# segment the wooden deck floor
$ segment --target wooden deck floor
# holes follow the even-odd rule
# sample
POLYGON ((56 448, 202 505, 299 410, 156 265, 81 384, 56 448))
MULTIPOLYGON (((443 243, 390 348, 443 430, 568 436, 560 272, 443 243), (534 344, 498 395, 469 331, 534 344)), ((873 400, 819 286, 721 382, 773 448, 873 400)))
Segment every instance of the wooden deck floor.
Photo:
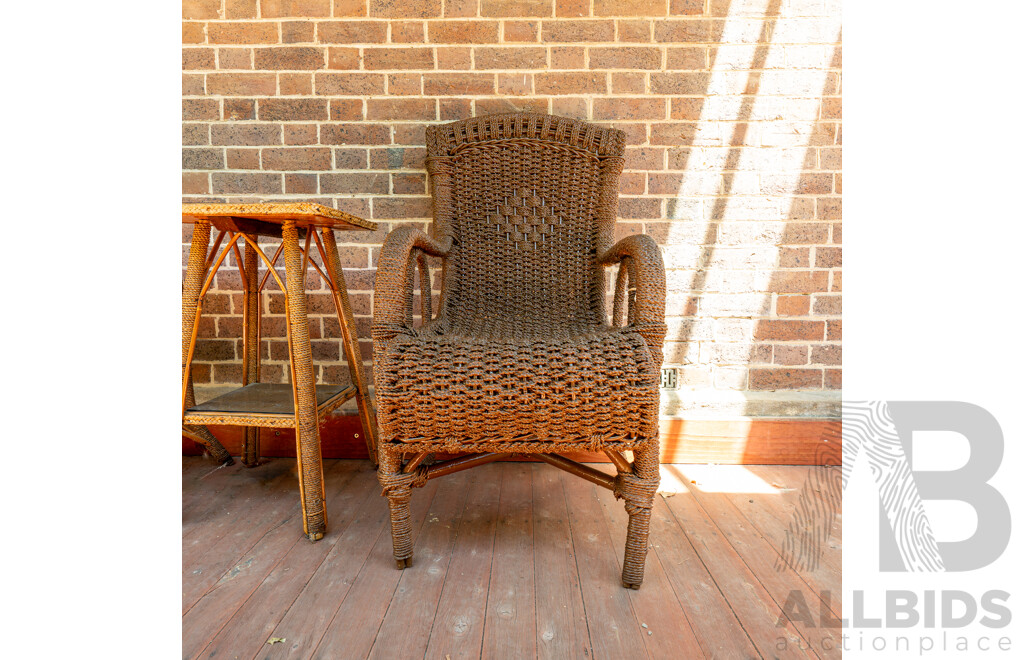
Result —
POLYGON ((830 506, 836 469, 796 467, 663 465, 662 495, 656 497, 645 581, 639 592, 622 588, 619 580, 627 516, 610 492, 541 463, 495 463, 433 481, 413 493, 414 565, 403 572, 394 569, 386 504, 368 461, 325 461, 329 532, 315 545, 302 537, 294 459, 273 459, 257 468, 216 467, 207 459, 187 457, 183 459, 183 657, 190 658, 572 658, 767 658, 840 657, 839 630, 821 625, 823 617, 841 617, 841 513, 830 506), (822 552, 808 552, 798 541, 816 538, 822 552), (787 600, 792 620, 780 615, 787 600))

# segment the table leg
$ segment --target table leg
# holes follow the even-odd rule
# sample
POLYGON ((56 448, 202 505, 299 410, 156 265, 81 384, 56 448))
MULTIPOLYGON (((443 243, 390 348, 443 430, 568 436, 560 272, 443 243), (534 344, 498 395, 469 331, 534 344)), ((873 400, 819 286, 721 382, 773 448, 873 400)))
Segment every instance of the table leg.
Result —
POLYGON ((358 337, 348 296, 347 289, 333 232, 329 229, 322 229, 323 245, 327 257, 325 265, 329 277, 334 283, 333 293, 343 337, 343 344, 352 384, 356 387, 356 399, 369 457, 375 468, 378 463, 377 449, 376 422, 372 402, 369 397, 362 364, 362 359, 358 344, 358 337))
MULTIPOLYGON (((190 349, 198 315, 199 299, 206 273, 207 252, 209 245, 211 226, 209 222, 198 221, 194 224, 186 273, 182 296, 182 374, 184 394, 183 409, 190 407, 195 403, 191 374, 190 349)), ((217 439, 203 426, 183 425, 183 434, 204 445, 215 460, 228 465, 233 464, 233 459, 217 439)))
POLYGON ((295 412, 296 449, 305 534, 313 541, 322 538, 327 526, 319 429, 316 407, 315 379, 311 355, 305 289, 305 276, 302 254, 298 244, 298 231, 294 221, 286 220, 283 225, 283 245, 286 273, 286 301, 288 334, 295 412))
MULTIPOLYGON (((242 386, 259 382, 260 362, 260 296, 258 290, 259 256, 255 248, 259 237, 254 234, 247 234, 246 238, 251 244, 247 242, 245 248, 243 310, 244 325, 243 329, 242 386)), ((259 464, 260 450, 259 427, 245 427, 242 454, 242 463, 247 467, 254 467, 259 464)))

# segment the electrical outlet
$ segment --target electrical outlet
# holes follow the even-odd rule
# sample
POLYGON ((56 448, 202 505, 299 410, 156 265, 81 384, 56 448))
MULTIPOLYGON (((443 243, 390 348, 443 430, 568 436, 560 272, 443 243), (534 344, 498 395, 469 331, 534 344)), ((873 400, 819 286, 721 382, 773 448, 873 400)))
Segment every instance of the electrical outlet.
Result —
POLYGON ((661 389, 677 389, 677 368, 661 368, 661 383, 660 385, 661 389))

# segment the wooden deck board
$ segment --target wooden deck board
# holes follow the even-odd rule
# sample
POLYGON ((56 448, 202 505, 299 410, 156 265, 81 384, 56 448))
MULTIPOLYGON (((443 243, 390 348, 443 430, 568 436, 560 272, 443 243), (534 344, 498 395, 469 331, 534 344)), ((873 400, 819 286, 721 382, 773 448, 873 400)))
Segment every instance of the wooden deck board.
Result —
MULTIPOLYGON (((183 459, 183 657, 296 658, 460 658, 542 657, 593 660, 622 657, 748 658, 832 656, 795 648, 819 643, 824 635, 792 623, 776 628, 784 597, 792 588, 801 591, 816 617, 823 590, 841 594, 841 533, 834 523, 825 558, 815 567, 776 570, 785 532, 800 502, 801 489, 814 488, 810 467, 748 468, 778 491, 755 493, 689 484, 686 465, 663 465, 663 484, 686 484, 691 490, 655 500, 645 582, 639 592, 622 588, 620 578, 627 515, 610 492, 540 463, 496 463, 433 480, 413 492, 414 561, 410 568, 398 572, 393 562, 387 505, 368 461, 324 461, 330 526, 324 539, 313 545, 302 535, 293 459, 280 459, 251 470, 235 466, 221 468, 199 457, 183 459), (790 640, 791 647, 781 654, 774 645, 781 635, 790 640), (270 637, 284 638, 283 643, 266 644, 270 637)), ((803 493, 804 505, 822 506, 822 493, 803 493)), ((833 595, 833 612, 842 611, 833 595)))

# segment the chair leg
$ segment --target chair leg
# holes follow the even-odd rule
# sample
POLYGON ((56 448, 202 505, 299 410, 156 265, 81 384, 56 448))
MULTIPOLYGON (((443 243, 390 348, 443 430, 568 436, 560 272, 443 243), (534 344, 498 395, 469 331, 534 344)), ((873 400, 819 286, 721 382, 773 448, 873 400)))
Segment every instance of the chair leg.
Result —
POLYGON ((626 510, 629 516, 622 575, 623 586, 638 590, 643 581, 648 542, 651 512, 655 495, 660 481, 658 442, 656 438, 640 449, 635 450, 632 471, 619 473, 616 480, 615 495, 624 499, 626 510))
POLYGON ((410 518, 411 487, 422 487, 426 481, 426 472, 424 468, 420 468, 410 473, 403 473, 401 465, 401 453, 393 452, 383 449, 380 453, 380 463, 378 469, 378 477, 389 503, 393 548, 397 568, 401 570, 412 565, 412 540, 410 518))

